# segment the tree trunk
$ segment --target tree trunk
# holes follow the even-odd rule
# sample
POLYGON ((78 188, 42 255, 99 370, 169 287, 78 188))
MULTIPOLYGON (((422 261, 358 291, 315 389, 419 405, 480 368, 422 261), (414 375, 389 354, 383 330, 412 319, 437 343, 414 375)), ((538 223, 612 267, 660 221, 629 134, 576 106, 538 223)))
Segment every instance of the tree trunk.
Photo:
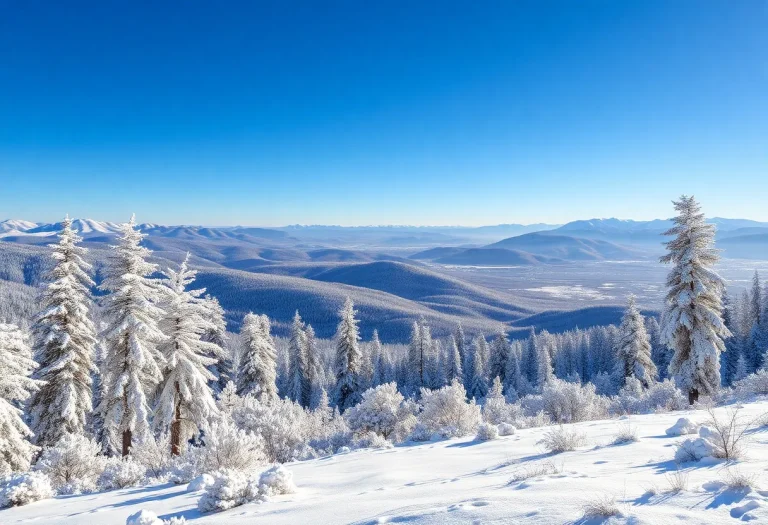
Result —
POLYGON ((122 457, 128 456, 132 443, 132 433, 130 429, 123 431, 122 442, 122 457))
POLYGON ((177 382, 175 386, 177 394, 174 419, 171 425, 171 452, 173 456, 179 456, 181 452, 181 416, 180 409, 181 405, 179 387, 177 382))
POLYGON ((699 397, 699 393, 697 389, 694 388, 689 391, 688 395, 689 401, 689 405, 693 405, 698 401, 699 397))

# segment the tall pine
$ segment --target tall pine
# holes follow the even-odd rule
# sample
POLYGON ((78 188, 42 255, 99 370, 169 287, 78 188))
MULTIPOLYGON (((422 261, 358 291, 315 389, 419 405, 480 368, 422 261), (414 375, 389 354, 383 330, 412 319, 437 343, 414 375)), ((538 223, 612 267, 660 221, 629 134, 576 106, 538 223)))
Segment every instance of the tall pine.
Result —
POLYGON ((630 295, 619 329, 619 341, 617 350, 618 368, 617 372, 622 384, 631 376, 639 381, 647 389, 657 378, 657 369, 651 357, 652 348, 646 331, 644 319, 636 305, 635 295, 630 295))
POLYGON ((266 403, 278 398, 276 382, 277 373, 276 368, 277 355, 275 345, 270 332, 270 322, 266 315, 257 315, 250 313, 244 317, 240 334, 243 345, 243 352, 241 366, 241 371, 238 377, 237 393, 242 396, 252 394, 266 403))
POLYGON ((353 302, 348 296, 339 313, 341 319, 336 332, 336 353, 335 372, 336 376, 335 399, 336 406, 341 412, 357 403, 361 397, 360 384, 361 358, 359 329, 353 302))

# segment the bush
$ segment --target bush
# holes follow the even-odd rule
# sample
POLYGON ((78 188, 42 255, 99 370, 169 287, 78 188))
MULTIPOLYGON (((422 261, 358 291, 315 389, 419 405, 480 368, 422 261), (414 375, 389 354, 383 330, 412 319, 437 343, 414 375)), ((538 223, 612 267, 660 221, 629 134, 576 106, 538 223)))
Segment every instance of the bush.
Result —
POLYGON ((486 441, 498 439, 499 433, 497 426, 489 423, 481 423, 478 428, 475 440, 480 441, 486 441))
POLYGON ((213 474, 214 482, 205 488, 205 492, 198 502, 198 509, 202 512, 212 512, 226 510, 247 503, 264 499, 270 496, 295 492, 291 471, 279 465, 266 470, 258 476, 246 476, 243 472, 233 471, 220 471, 213 474))
POLYGON ((741 397, 752 395, 764 395, 768 394, 768 370, 760 370, 747 376, 743 379, 734 383, 733 386, 734 391, 741 397))
POLYGON ((527 396, 521 400, 528 413, 535 414, 541 410, 551 417, 555 423, 571 423, 604 418, 608 416, 609 399, 596 393, 595 385, 589 383, 582 385, 554 378, 543 387, 541 395, 535 396, 527 396))
POLYGON ((0 479, 0 508, 25 505, 37 501, 50 498, 54 496, 54 491, 52 487, 50 479, 46 474, 35 471, 10 475, 0 479))
POLYGON ((130 457, 135 461, 146 469, 146 475, 153 478, 162 478, 168 474, 172 469, 174 458, 171 454, 170 449, 170 437, 167 433, 156 439, 150 436, 138 446, 132 447, 130 451, 130 457))
POLYGON ((707 411, 709 417, 707 423, 708 427, 702 427, 699 432, 701 437, 708 440, 714 446, 714 456, 729 461, 738 459, 743 456, 748 440, 748 432, 756 426, 757 419, 746 419, 739 416, 740 408, 726 410, 724 417, 717 417, 714 408, 710 406, 707 411))
POLYGON ((40 458, 32 469, 48 475, 52 486, 59 494, 71 494, 91 492, 97 490, 97 482, 104 468, 104 457, 100 455, 101 447, 97 442, 82 435, 66 434, 52 447, 45 448, 40 458))
POLYGON ((674 381, 668 379, 661 382, 654 382, 648 389, 643 388, 642 383, 634 377, 626 379, 626 384, 620 391, 618 395, 611 399, 611 405, 610 412, 618 414, 643 414, 659 412, 665 412, 684 409, 688 406, 687 400, 683 394, 676 386, 674 381))
POLYGON ((502 393, 502 386, 499 378, 496 376, 492 387, 488 394, 482 407, 482 412, 483 420, 494 425, 498 425, 502 423, 511 423, 514 419, 514 413, 502 393))
POLYGON ((678 444, 675 453, 675 461, 678 463, 685 463, 694 461, 698 461, 706 457, 716 457, 715 445, 705 437, 709 434, 707 427, 701 427, 700 432, 704 431, 703 436, 695 438, 689 438, 678 444))
POLYGON ((514 435, 516 432, 516 428, 514 425, 507 423, 500 423, 498 426, 499 436, 505 436, 514 435))
POLYGON ((446 438, 465 436, 475 431, 480 421, 480 408, 473 402, 467 402, 465 388, 455 379, 451 385, 432 391, 425 389, 421 389, 421 396, 422 410, 417 419, 420 426, 419 432, 421 436, 436 434, 446 438))
POLYGON ((558 466, 552 461, 545 461, 543 462, 535 463, 522 467, 514 472, 512 477, 509 482, 511 484, 518 483, 533 478, 548 475, 558 474, 562 472, 562 465, 558 466))
POLYGON ((582 509, 583 511, 584 518, 591 519, 606 519, 615 516, 622 516, 616 502, 615 497, 607 495, 601 495, 585 503, 582 509))
POLYGON ((586 445, 586 435, 573 429, 566 429, 561 425, 546 432, 543 437, 538 443, 544 446, 546 450, 552 453, 560 453, 568 451, 572 451, 582 446, 586 445))
POLYGON ((202 474, 189 482, 187 489, 188 492, 196 492, 204 490, 215 482, 215 479, 209 474, 202 474))
POLYGON ((263 402, 253 396, 249 395, 241 399, 238 405, 232 411, 234 420, 238 427, 262 438, 263 442, 263 451, 268 461, 284 463, 300 458, 305 447, 311 437, 311 414, 298 404, 288 399, 273 400, 269 402, 263 402))
POLYGON ((366 448, 381 449, 392 448, 393 444, 382 436, 371 431, 355 438, 352 442, 352 446, 355 448, 366 448))
POLYGON ((141 464, 130 457, 124 458, 110 458, 106 460, 105 468, 99 479, 99 487, 103 490, 109 490, 118 489, 140 485, 146 480, 146 468, 141 464))
POLYGON ((700 425, 693 423, 690 419, 686 418, 679 418, 676 423, 665 431, 665 434, 672 437, 697 433, 700 425))
POLYGON ((141 510, 127 517, 126 525, 186 525, 186 520, 183 516, 179 517, 172 517, 168 520, 161 520, 154 512, 146 510, 141 510))
POLYGON ((396 443, 403 441, 411 432, 416 422, 413 405, 405 401, 404 397, 399 393, 395 383, 388 383, 369 389, 363 393, 361 402, 346 411, 345 416, 350 429, 356 433, 374 432, 379 435, 396 443))
POLYGON ((612 444, 617 445, 638 441, 637 429, 628 422, 620 423, 617 431, 614 437, 612 444))
POLYGON ((725 473, 725 483, 728 488, 734 490, 749 491, 757 488, 757 474, 746 474, 737 469, 726 468, 725 473))

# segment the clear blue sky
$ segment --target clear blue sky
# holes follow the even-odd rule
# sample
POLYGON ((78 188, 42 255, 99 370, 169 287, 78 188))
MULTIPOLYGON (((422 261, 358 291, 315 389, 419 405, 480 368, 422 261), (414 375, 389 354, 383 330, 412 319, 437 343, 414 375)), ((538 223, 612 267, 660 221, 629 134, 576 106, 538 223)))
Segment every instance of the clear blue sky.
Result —
POLYGON ((670 200, 683 192, 697 194, 709 215, 768 220, 768 7, 765 0, 499 2, 300 1, 250 2, 49 2, 0 0, 0 216, 50 222, 66 214, 118 221, 136 212, 138 221, 174 224, 489 224, 515 222, 560 222, 589 217, 654 218, 672 215, 670 200))

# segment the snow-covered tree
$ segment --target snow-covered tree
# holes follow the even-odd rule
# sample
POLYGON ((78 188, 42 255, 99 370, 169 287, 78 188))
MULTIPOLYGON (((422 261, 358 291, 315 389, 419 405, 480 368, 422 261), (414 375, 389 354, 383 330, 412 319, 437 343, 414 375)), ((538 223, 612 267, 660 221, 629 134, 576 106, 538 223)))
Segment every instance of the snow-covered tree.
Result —
POLYGON ((158 267, 146 260, 151 252, 140 244, 145 235, 135 229, 135 220, 132 216, 130 221, 121 225, 117 245, 113 247, 100 289, 110 293, 105 298, 105 310, 109 325, 104 332, 105 356, 102 371, 102 389, 99 410, 103 418, 105 435, 108 447, 113 450, 120 450, 124 456, 128 454, 134 440, 142 441, 148 432, 150 408, 148 404, 148 398, 162 379, 161 365, 164 361, 157 347, 165 338, 157 326, 164 313, 158 305, 163 295, 160 282, 149 277, 158 267))
POLYGON ((623 383, 628 378, 633 377, 639 381, 647 389, 657 377, 657 369, 651 358, 651 345, 645 327, 644 318, 637 307, 635 296, 631 294, 619 328, 620 337, 617 350, 618 364, 618 375, 623 383))
POLYGON ((526 390, 521 373, 519 354, 519 346, 517 343, 510 351, 506 366, 505 378, 505 382, 503 386, 504 391, 510 400, 515 400, 519 396, 524 395, 526 390))
POLYGON ((244 317, 240 333, 244 347, 242 359, 242 367, 238 380, 238 394, 242 396, 252 394, 265 401, 277 400, 276 371, 276 363, 277 355, 274 342, 270 333, 270 322, 267 316, 250 313, 244 317))
POLYGON ((388 362, 387 357, 384 351, 379 337, 378 330, 374 329, 370 345, 373 362, 373 372, 372 385, 376 386, 387 383, 388 362))
POLYGON ((335 402, 340 411, 344 411, 358 402, 360 398, 360 378, 361 354, 359 344, 360 338, 357 319, 355 317, 356 313, 352 300, 348 297, 339 313, 341 320, 336 331, 336 358, 335 369, 336 379, 335 402))
POLYGON ((371 431, 387 439, 397 442, 401 441, 407 437, 416 422, 413 412, 412 403, 407 403, 404 398, 398 391, 395 383, 387 383, 365 391, 360 402, 345 413, 350 429, 360 434, 371 431))
POLYGON ((29 440, 33 434, 24 421, 22 407, 32 393, 39 388, 40 382, 29 377, 38 364, 32 359, 31 351, 24 335, 15 325, 0 324, 0 476, 4 476, 16 471, 24 471, 28 469, 33 455, 37 449, 29 440))
POLYGON ((72 227, 72 222, 68 216, 63 221, 58 243, 50 246, 55 264, 48 277, 48 281, 42 293, 41 302, 42 310, 35 320, 33 326, 33 353, 40 366, 33 377, 44 382, 32 397, 29 410, 32 417, 31 427, 35 435, 35 441, 39 446, 54 445, 63 434, 79 434, 83 432, 92 409, 92 374, 96 371, 93 361, 96 331, 90 316, 90 287, 95 286, 88 274, 92 267, 85 259, 87 250, 79 245, 81 239, 72 227))
POLYGON ((427 324, 425 319, 422 317, 417 321, 413 323, 408 356, 408 386, 411 393, 415 394, 423 387, 433 387, 434 372, 433 369, 433 359, 434 347, 430 328, 427 324))
POLYGON ((490 359, 488 367, 489 376, 492 378, 498 377, 503 384, 505 380, 507 361, 509 359, 510 345, 505 331, 502 326, 492 344, 490 351, 490 359))
POLYGON ((220 353, 220 346, 202 339, 203 335, 217 329, 209 315, 209 307, 203 295, 206 289, 188 289, 195 279, 197 272, 188 268, 188 255, 177 271, 169 268, 164 272, 165 300, 162 305, 165 313, 160 325, 166 338, 159 348, 164 358, 163 379, 159 386, 153 424, 162 434, 170 430, 171 453, 178 456, 181 452, 181 442, 191 437, 206 425, 208 420, 218 413, 212 390, 208 383, 217 379, 209 370, 215 363, 214 355, 220 353))
POLYGON ((451 335, 447 351, 445 371, 445 379, 449 385, 455 379, 464 384, 464 376, 462 364, 462 359, 458 344, 455 335, 451 335))
POLYGON ((317 349, 315 331, 311 325, 307 325, 305 331, 305 338, 309 379, 310 397, 309 406, 314 409, 319 404, 325 381, 325 371, 317 349))
POLYGON ((674 218, 674 226, 664 234, 675 237, 666 244, 668 252, 660 261, 674 265, 667 278, 668 291, 662 318, 662 339, 674 352, 670 367, 670 373, 675 376, 679 386, 688 393, 690 403, 697 401, 699 394, 712 395, 720 386, 720 353, 725 350, 724 338, 730 337, 730 333, 722 319, 722 294, 725 283, 712 268, 720 257, 714 247, 715 227, 706 223, 700 206, 693 197, 684 196, 673 204, 679 215, 674 218))
POLYGON ((487 353, 487 344, 484 335, 478 335, 475 339, 473 345, 473 353, 471 375, 470 388, 467 392, 470 398, 480 399, 484 398, 488 391, 488 384, 483 356, 487 353))
POLYGON ((208 313, 205 319, 210 323, 208 327, 201 337, 203 341, 216 345, 210 348, 211 354, 207 356, 214 359, 215 363, 208 368, 216 378, 212 388, 216 392, 220 392, 233 378, 233 357, 230 353, 228 346, 228 337, 226 331, 226 326, 225 313, 217 298, 206 294, 204 297, 204 303, 207 308, 208 313))
POLYGON ((297 309, 295 313, 291 327, 290 338, 288 349, 288 397, 305 407, 309 407, 310 403, 311 390, 309 374, 310 376, 307 349, 307 336, 305 326, 297 309))
POLYGON ((552 381, 554 374, 552 364, 552 354, 546 341, 547 341, 546 332, 544 332, 536 345, 536 363, 537 367, 536 372, 536 386, 541 389, 552 381))

